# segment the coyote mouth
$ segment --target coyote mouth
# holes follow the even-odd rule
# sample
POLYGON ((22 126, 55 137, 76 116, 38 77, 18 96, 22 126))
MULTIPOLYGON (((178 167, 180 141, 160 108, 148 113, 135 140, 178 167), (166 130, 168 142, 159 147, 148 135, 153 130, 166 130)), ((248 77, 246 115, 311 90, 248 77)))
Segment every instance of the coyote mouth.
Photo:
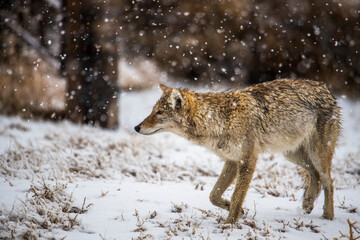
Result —
POLYGON ((157 129, 155 131, 151 132, 145 132, 141 134, 147 135, 151 135, 156 133, 163 129, 164 128, 161 128, 157 129))
POLYGON ((164 128, 160 128, 151 133, 152 134, 154 134, 163 129, 164 128))

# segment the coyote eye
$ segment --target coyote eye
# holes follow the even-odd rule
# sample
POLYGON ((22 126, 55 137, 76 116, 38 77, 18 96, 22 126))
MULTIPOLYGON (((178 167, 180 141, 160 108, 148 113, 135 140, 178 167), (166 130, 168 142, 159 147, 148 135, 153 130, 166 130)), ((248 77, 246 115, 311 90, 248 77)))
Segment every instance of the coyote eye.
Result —
POLYGON ((160 115, 164 112, 160 110, 159 110, 155 113, 158 115, 160 115))

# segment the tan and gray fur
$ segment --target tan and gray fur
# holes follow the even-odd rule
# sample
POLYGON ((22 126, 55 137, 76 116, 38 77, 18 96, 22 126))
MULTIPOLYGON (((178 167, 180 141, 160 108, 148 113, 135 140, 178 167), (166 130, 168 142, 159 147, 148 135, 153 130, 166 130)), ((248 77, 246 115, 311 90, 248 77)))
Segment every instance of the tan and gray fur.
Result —
POLYGON ((213 93, 198 93, 185 89, 170 88, 160 84, 160 88, 163 92, 162 96, 155 105, 151 114, 134 129, 138 132, 147 135, 162 132, 172 132, 207 148, 225 160, 225 165, 210 195, 210 200, 214 205, 230 211, 225 223, 235 223, 242 211, 242 204, 250 184, 259 154, 267 152, 279 152, 284 153, 288 160, 302 167, 305 171, 306 183, 302 207, 306 213, 310 213, 322 186, 324 190, 325 199, 323 209, 323 218, 328 219, 334 219, 333 192, 333 185, 331 177, 331 162, 341 129, 341 121, 340 110, 334 98, 325 85, 311 80, 301 80, 281 79, 252 86, 240 91, 213 93), (224 192, 235 179, 236 185, 231 201, 221 198, 224 192))

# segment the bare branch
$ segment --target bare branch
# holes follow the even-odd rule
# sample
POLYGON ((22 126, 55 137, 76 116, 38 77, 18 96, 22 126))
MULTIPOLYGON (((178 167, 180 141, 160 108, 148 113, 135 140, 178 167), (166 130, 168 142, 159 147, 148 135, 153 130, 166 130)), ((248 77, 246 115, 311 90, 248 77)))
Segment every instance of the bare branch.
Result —
POLYGON ((60 61, 57 57, 52 55, 47 49, 43 47, 37 39, 29 32, 25 29, 8 13, 6 11, 0 10, 0 18, 3 18, 2 22, 11 30, 15 33, 28 44, 44 57, 57 69, 59 69, 60 65, 60 61))

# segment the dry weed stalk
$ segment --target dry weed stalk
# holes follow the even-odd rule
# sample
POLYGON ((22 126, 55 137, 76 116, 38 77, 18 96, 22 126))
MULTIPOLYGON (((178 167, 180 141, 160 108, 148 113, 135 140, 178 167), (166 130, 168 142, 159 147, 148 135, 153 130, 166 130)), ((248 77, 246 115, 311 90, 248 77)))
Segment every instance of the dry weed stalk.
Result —
POLYGON ((137 218, 136 229, 133 230, 133 232, 139 232, 139 236, 136 238, 139 240, 150 239, 154 239, 156 238, 152 235, 150 234, 146 234, 144 233, 148 230, 147 229, 144 225, 145 223, 149 221, 149 219, 153 219, 157 216, 157 212, 155 210, 143 219, 141 220, 137 209, 135 209, 135 212, 133 216, 134 216, 137 218))
POLYGON ((189 207, 187 206, 189 205, 182 203, 179 205, 172 203, 172 205, 171 212, 176 213, 180 213, 183 211, 184 207, 185 209, 189 207))
POLYGON ((347 222, 349 227, 349 235, 344 234, 340 231, 339 230, 340 236, 339 238, 334 238, 334 240, 337 240, 345 238, 346 239, 351 240, 355 240, 360 239, 360 235, 356 236, 354 236, 354 231, 359 234, 360 232, 356 225, 357 223, 357 221, 351 222, 349 218, 347 218, 347 222))
POLYGON ((101 193, 100 197, 105 197, 109 192, 110 191, 103 192, 102 190, 101 193))
POLYGON ((306 229, 307 228, 310 228, 311 231, 315 233, 319 233, 321 231, 317 229, 321 226, 319 226, 314 224, 312 220, 311 220, 309 224, 305 224, 306 229))
POLYGON ((212 216, 213 214, 212 215, 210 210, 205 210, 198 208, 194 208, 194 209, 199 211, 203 214, 205 218, 212 216))
POLYGON ((148 218, 146 218, 142 220, 140 220, 140 217, 137 209, 135 209, 135 212, 133 216, 135 216, 137 219, 136 227, 138 227, 132 231, 135 232, 143 232, 148 230, 146 229, 148 228, 144 227, 145 222, 149 221, 148 220, 148 218))
POLYGON ((336 206, 341 209, 347 210, 347 212, 352 213, 357 213, 357 207, 355 207, 350 204, 350 206, 346 205, 345 200, 346 199, 344 195, 344 197, 342 201, 341 202, 338 197, 338 200, 340 204, 339 206, 336 206))
POLYGON ((150 219, 153 219, 157 216, 157 212, 155 211, 153 211, 149 216, 150 219))
POLYGON ((254 215, 252 216, 252 220, 255 220, 255 217, 257 213, 256 210, 256 205, 255 201, 253 201, 254 205, 254 215))
POLYGON ((304 227, 304 223, 301 219, 300 217, 298 218, 293 218, 294 224, 294 228, 297 230, 301 230, 302 227, 304 227))
POLYGON ((287 226, 288 228, 290 224, 289 222, 285 222, 285 221, 281 219, 282 220, 278 219, 275 219, 276 222, 277 220, 277 222, 282 224, 282 228, 279 228, 278 231, 284 233, 284 232, 288 232, 287 226))

